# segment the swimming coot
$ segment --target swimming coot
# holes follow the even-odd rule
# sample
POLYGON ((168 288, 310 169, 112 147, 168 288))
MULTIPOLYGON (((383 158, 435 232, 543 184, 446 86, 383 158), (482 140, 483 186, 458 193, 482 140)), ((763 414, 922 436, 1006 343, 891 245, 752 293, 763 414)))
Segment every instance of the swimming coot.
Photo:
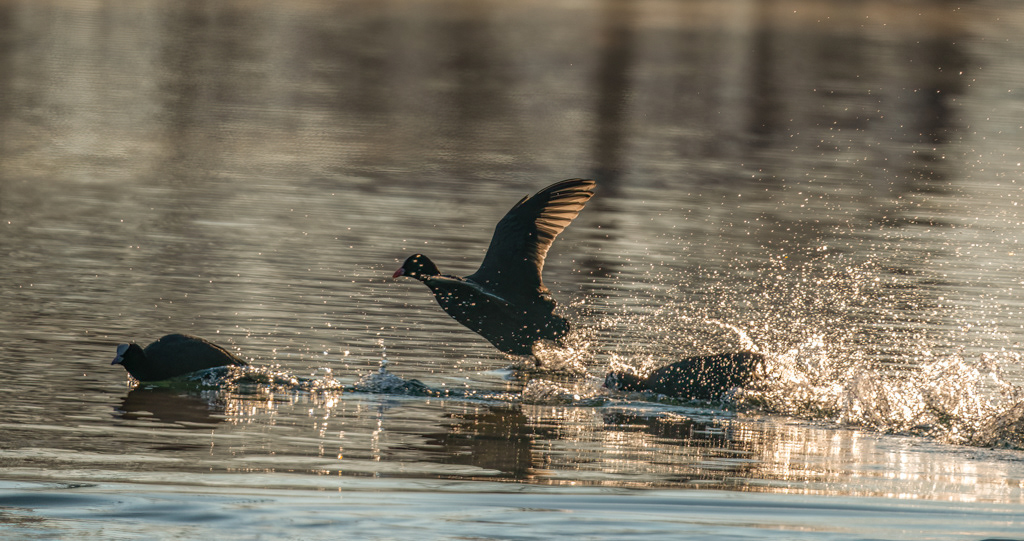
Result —
POLYGON ((760 354, 748 352, 689 357, 658 369, 645 378, 626 372, 611 372, 606 376, 605 387, 625 391, 650 391, 665 395, 684 399, 705 400, 715 399, 735 387, 742 387, 756 380, 764 369, 764 357, 760 354))
POLYGON ((134 343, 117 345, 117 355, 111 364, 121 364, 131 376, 140 381, 159 381, 184 375, 195 371, 222 366, 248 366, 246 362, 239 359, 225 349, 202 338, 180 334, 169 334, 143 348, 134 343))

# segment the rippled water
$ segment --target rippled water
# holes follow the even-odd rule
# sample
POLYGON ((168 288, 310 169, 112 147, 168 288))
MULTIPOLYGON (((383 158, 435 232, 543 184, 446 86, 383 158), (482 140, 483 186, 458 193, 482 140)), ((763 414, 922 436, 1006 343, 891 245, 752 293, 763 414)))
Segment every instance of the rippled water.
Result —
POLYGON ((285 4, 0 2, 0 317, 0 532, 23 538, 94 536, 335 538, 339 535, 506 538, 615 537, 906 539, 1024 537, 1024 297, 1021 293, 1024 108, 1024 11, 1014 3, 642 2, 444 2, 432 0, 285 4), (427 252, 446 273, 467 274, 479 263, 496 220, 518 199, 558 179, 596 177, 599 193, 549 252, 544 279, 578 329, 570 351, 546 351, 544 369, 505 356, 446 316, 419 282, 389 278, 407 254, 427 252), (713 404, 610 393, 600 386, 608 369, 651 370, 685 355, 756 348, 770 359, 768 381, 713 404), (149 342, 171 331, 198 335, 230 348, 257 367, 196 381, 135 385, 110 361, 119 342, 149 342))

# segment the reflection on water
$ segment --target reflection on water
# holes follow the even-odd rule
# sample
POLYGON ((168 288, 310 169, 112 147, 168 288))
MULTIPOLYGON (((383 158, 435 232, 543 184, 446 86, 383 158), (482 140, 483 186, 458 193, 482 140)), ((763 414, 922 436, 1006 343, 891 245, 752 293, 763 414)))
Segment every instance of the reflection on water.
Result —
POLYGON ((126 420, 152 420, 169 425, 193 428, 208 428, 223 420, 214 416, 211 411, 215 404, 211 404, 209 397, 201 395, 185 394, 173 390, 137 388, 127 393, 119 408, 122 417, 126 420))
POLYGON ((4 478, 202 484, 206 476, 242 473, 276 486, 301 486, 317 477, 514 481, 561 486, 712 488, 744 491, 1022 503, 1022 428, 1021 163, 1024 12, 1014 3, 638 2, 526 2, 394 1, 250 5, 235 2, 95 4, 0 2, 0 299, 2 440, 4 478), (441 267, 464 276, 480 261, 495 222, 512 203, 557 179, 597 177, 599 194, 550 251, 544 280, 582 330, 574 349, 547 371, 528 371, 443 315, 429 296, 388 278, 402 256, 428 247, 441 267), (626 365, 643 372, 685 355, 755 347, 774 362, 770 384, 742 391, 731 404, 692 405, 645 396, 611 395, 599 386, 606 371, 626 365), (172 331, 203 335, 263 367, 252 379, 218 386, 125 388, 123 372, 106 364, 118 342, 147 342, 172 331), (395 387, 379 387, 384 349, 395 387))
POLYGON ((257 377, 228 378, 219 386, 138 387, 129 392, 111 419, 85 417, 79 426, 45 427, 8 423, 5 427, 31 441, 43 441, 48 431, 64 438, 82 436, 73 450, 20 448, 2 455, 11 472, 23 477, 66 479, 104 479, 110 444, 118 447, 123 467, 160 477, 164 457, 173 451, 175 471, 188 476, 211 472, 312 473, 317 475, 422 479, 514 480, 553 486, 676 487, 793 493, 1020 502, 1022 485, 1011 460, 986 458, 988 451, 944 449, 941 444, 800 421, 757 412, 731 413, 704 405, 681 405, 668 401, 632 401, 609 398, 528 404, 526 394, 432 397, 405 394, 393 385, 374 394, 305 383, 302 390, 285 376, 272 383, 251 384, 257 377), (93 436, 106 430, 119 434, 115 442, 93 436), (58 468, 45 475, 35 469, 38 463, 58 468))

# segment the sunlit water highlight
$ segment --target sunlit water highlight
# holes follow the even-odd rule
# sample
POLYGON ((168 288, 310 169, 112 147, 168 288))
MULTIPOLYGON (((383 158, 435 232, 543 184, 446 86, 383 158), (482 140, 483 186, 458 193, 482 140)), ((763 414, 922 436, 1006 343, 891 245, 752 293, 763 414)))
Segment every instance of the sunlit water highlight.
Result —
POLYGON ((1020 355, 1013 344, 969 358, 962 335, 969 331, 938 320, 956 320, 952 307, 933 306, 923 310, 907 310, 917 302, 904 277, 874 260, 856 266, 826 255, 795 265, 775 260, 738 288, 733 277, 707 279, 700 297, 717 299, 715 303, 691 302, 674 281, 661 276, 653 277, 652 289, 665 295, 657 299, 631 299, 645 309, 628 315, 606 317, 601 326, 615 330, 626 347, 612 359, 612 368, 635 368, 642 374, 684 355, 744 350, 766 354, 769 372, 762 383, 735 396, 737 403, 773 413, 782 413, 893 433, 924 435, 949 443, 1020 448, 1024 443, 1024 387, 1020 382, 1020 355), (745 320, 751 312, 758 314, 759 321, 745 320), (1017 382, 1009 380, 1006 369, 1014 371, 1017 382), (899 310, 887 311, 885 307, 897 305, 899 310))
POLYGON ((61 2, 0 1, 0 357, 0 530, 15 537, 292 538, 482 537, 920 539, 1020 538, 1024 489, 1021 449, 1022 233, 1023 15, 1017 3, 661 1, 621 2, 202 2, 61 2), (495 221, 516 200, 559 178, 596 177, 599 192, 549 252, 544 279, 577 327, 570 350, 542 348, 535 359, 506 357, 446 316, 421 284, 389 279, 404 256, 426 252, 448 273, 466 275, 479 263, 495 221), (771 362, 765 381, 708 404, 609 391, 601 386, 609 369, 646 372, 685 356, 744 349, 762 351, 771 362), (110 360, 117 343, 150 341, 170 332, 193 333, 230 348, 255 366, 162 384, 134 384, 110 360))

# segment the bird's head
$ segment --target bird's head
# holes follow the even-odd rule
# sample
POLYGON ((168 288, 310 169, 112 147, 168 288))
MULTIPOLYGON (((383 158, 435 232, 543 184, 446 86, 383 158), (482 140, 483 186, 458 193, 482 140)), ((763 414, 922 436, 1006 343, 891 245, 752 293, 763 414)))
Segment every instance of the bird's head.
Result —
POLYGON ((429 277, 441 274, 435 264, 427 257, 421 254, 415 254, 406 259, 402 266, 393 274, 393 278, 397 278, 401 276, 405 276, 417 279, 421 281, 429 277))
POLYGON ((137 361, 141 361, 145 359, 145 355, 141 347, 134 343, 129 344, 118 344, 116 352, 116 356, 111 363, 111 365, 127 365, 137 361))
POLYGON ((143 350, 138 344, 133 343, 129 344, 121 344, 117 346, 117 354, 110 365, 120 365, 134 378, 141 381, 149 372, 149 368, 150 362, 143 350))

